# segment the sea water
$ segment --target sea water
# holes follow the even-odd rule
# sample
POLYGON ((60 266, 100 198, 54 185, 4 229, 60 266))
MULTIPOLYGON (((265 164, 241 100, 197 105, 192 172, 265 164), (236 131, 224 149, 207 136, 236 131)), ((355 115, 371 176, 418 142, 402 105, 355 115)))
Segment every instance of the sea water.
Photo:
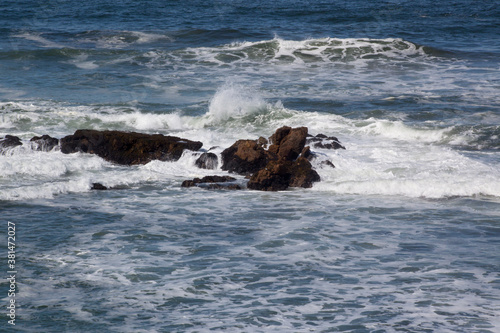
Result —
POLYGON ((0 331, 41 332, 339 332, 496 332, 500 330, 500 76, 499 6, 495 2, 459 0, 442 4, 429 1, 281 1, 276 3, 232 1, 26 1, 0 2, 0 136, 18 135, 25 145, 5 150, 0 156, 0 208, 4 257, 8 254, 8 221, 16 225, 16 326, 8 323, 9 288, 7 258, 2 266, 0 331), (195 167, 196 154, 188 151, 176 162, 153 161, 141 166, 119 166, 92 155, 34 151, 28 142, 33 136, 47 134, 60 139, 78 129, 119 130, 172 135, 203 142, 203 149, 219 154, 237 140, 271 136, 280 126, 307 126, 310 134, 337 136, 346 150, 313 149, 318 157, 312 162, 322 179, 311 188, 275 192, 210 190, 180 187, 183 180, 227 173, 221 170, 203 170, 195 167), (95 181, 109 187, 108 191, 89 190, 95 181), (320 163, 329 160, 335 168, 320 163))

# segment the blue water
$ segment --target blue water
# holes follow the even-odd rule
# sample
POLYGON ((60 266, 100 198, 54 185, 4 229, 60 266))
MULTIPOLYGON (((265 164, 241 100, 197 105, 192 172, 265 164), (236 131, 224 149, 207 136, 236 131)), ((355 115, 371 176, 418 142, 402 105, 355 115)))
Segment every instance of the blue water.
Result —
MULTIPOLYGON (((428 1, 281 1, 277 2, 207 1, 52 1, 0 2, 0 139, 8 134, 20 137, 24 145, 0 153, 0 212, 3 229, 0 245, 7 255, 7 222, 16 223, 16 326, 8 325, 7 311, 0 313, 0 331, 39 332, 441 332, 498 332, 500 328, 500 104, 500 5, 494 1, 451 1, 445 4, 428 1), (183 180, 227 172, 195 168, 196 153, 186 153, 178 162, 151 162, 142 166, 117 166, 93 155, 33 151, 28 144, 31 136, 47 134, 60 138, 82 128, 106 129, 169 134, 200 141, 217 154, 239 139, 267 137, 283 126, 308 126, 310 134, 336 135, 347 150, 316 149, 318 159, 312 162, 322 179, 311 188, 271 193, 246 190, 234 192, 179 187, 183 180), (95 181, 112 188, 106 192, 89 190, 95 181), (325 160, 333 161, 334 169, 320 164, 325 160)), ((7 309, 9 283, 0 282, 0 298, 7 309)))

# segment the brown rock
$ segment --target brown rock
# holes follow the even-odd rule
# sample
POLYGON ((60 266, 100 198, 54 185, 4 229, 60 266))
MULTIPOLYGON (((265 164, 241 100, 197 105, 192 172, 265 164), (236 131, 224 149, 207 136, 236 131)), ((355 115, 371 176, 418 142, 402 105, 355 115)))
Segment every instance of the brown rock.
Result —
POLYGON ((291 128, 286 126, 278 129, 270 138, 271 143, 273 144, 269 147, 269 151, 277 155, 280 160, 282 158, 291 161, 295 160, 301 153, 305 145, 308 131, 307 127, 291 128))
POLYGON ((285 165, 292 163, 289 161, 270 161, 266 167, 253 174, 249 181, 247 185, 248 188, 256 190, 271 191, 276 191, 285 190, 289 187, 291 176, 289 165, 285 165))
POLYGON ((283 160, 275 161, 270 161, 265 168, 260 170, 253 175, 247 185, 248 188, 257 190, 272 191, 276 191, 285 190, 289 187, 299 187, 308 188, 312 187, 313 182, 319 181, 320 178, 316 171, 312 169, 310 162, 305 157, 299 157, 295 162, 283 160))
POLYGON ((166 161, 179 159, 185 149, 196 151, 202 147, 202 143, 188 140, 172 136, 166 136, 159 134, 152 135, 132 132, 112 131, 82 130, 77 130, 74 134, 65 137, 61 139, 61 152, 68 154, 68 153, 81 152, 95 154, 109 161, 119 164, 130 165, 141 164, 145 164, 153 160, 159 160, 166 161))
POLYGON ((253 173, 265 167, 269 160, 277 158, 267 151, 254 140, 239 140, 230 147, 226 149, 221 153, 223 165, 222 164, 222 169, 227 171, 245 175, 253 173))

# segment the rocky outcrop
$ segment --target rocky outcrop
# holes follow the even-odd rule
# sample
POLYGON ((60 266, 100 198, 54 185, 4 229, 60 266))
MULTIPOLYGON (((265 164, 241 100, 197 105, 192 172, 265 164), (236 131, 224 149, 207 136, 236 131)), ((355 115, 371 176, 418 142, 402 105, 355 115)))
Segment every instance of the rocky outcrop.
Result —
POLYGON ((263 168, 271 160, 276 159, 276 156, 263 148, 263 143, 259 143, 259 140, 239 140, 230 147, 226 149, 221 153, 223 165, 222 166, 222 170, 244 175, 249 175, 263 168))
POLYGON ((216 154, 208 152, 209 153, 206 152, 201 154, 195 162, 196 166, 202 169, 209 169, 213 170, 217 169, 218 165, 218 158, 216 154))
POLYGON ((124 165, 146 164, 152 160, 170 161, 179 159, 185 149, 196 151, 202 147, 202 143, 197 141, 192 141, 172 136, 166 136, 159 134, 152 135, 132 132, 112 131, 82 130, 77 130, 74 134, 65 137, 61 139, 61 152, 66 154, 79 152, 95 154, 103 158, 108 161, 124 165))
POLYGON ((202 178, 195 178, 192 180, 187 180, 182 183, 180 187, 194 187, 194 186, 207 188, 208 189, 229 189, 233 190, 237 189, 241 189, 241 186, 237 184, 231 183, 232 182, 236 181, 236 179, 232 177, 228 176, 206 176, 202 178), (229 182, 230 184, 226 184, 229 182))
POLYGON ((0 153, 4 152, 7 149, 22 145, 21 139, 19 137, 10 135, 6 135, 3 139, 0 140, 0 153))
POLYGON ((251 176, 247 185, 250 189, 270 191, 284 190, 290 187, 310 188, 314 182, 321 180, 318 174, 313 168, 310 161, 314 156, 309 147, 305 147, 308 134, 307 127, 292 128, 286 126, 278 129, 269 139, 270 145, 267 151, 264 147, 268 143, 262 139, 256 140, 239 140, 229 148, 223 151, 222 155, 223 163, 223 170, 251 176))
POLYGON ((59 146, 59 139, 51 137, 52 136, 46 135, 42 135, 44 136, 36 136, 32 138, 31 138, 30 142, 31 146, 32 149, 38 151, 43 151, 47 152, 53 150, 54 148, 59 146))

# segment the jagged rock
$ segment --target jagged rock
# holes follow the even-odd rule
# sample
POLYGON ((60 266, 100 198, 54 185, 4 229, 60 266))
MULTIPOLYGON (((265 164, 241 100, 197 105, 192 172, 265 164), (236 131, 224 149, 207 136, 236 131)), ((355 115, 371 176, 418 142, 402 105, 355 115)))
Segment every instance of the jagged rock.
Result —
POLYGON ((40 136, 36 136, 32 138, 31 137, 30 144, 31 142, 31 147, 33 150, 49 152, 50 151, 59 145, 59 139, 51 137, 48 135, 47 135, 40 136))
POLYGON ((271 146, 269 147, 269 151, 277 155, 279 159, 283 158, 290 161, 294 160, 299 156, 303 149, 305 145, 308 131, 307 127, 292 128, 285 126, 278 129, 270 138, 271 146))
POLYGON ((335 168, 335 165, 330 161, 329 160, 324 160, 326 161, 322 161, 320 164, 323 166, 328 166, 332 168, 335 168))
POLYGON ((332 137, 329 137, 323 134, 319 134, 315 136, 309 136, 306 141, 307 144, 311 144, 314 148, 331 149, 345 149, 345 148, 336 137, 330 136, 332 137))
POLYGON ((19 137, 10 135, 6 135, 1 141, 0 139, 0 153, 6 149, 9 148, 11 148, 22 145, 21 139, 19 137))
POLYGON ((83 130, 77 130, 74 134, 65 137, 61 139, 61 150, 64 154, 79 152, 95 154, 109 161, 119 164, 128 165, 145 164, 153 160, 157 160, 166 161, 179 159, 185 149, 196 151, 202 147, 202 143, 188 140, 172 136, 166 136, 159 134, 152 135, 133 132, 111 131, 83 130))
POLYGON ((205 169, 217 169, 218 165, 218 159, 216 154, 212 153, 202 153, 199 158, 195 161, 195 165, 200 168, 205 169))
POLYGON ((253 175, 247 185, 248 188, 257 190, 272 191, 278 191, 287 189, 289 187, 300 187, 307 188, 312 187, 313 182, 319 181, 320 177, 306 158, 301 156, 295 161, 288 161, 283 159, 269 162, 266 167, 260 170, 253 175))
POLYGON ((258 144, 256 140, 239 140, 230 147, 226 149, 221 153, 223 165, 222 164, 222 169, 227 171, 245 175, 253 173, 265 167, 269 160, 276 159, 274 155, 265 150, 262 146, 258 144))
POLYGON ((92 190, 107 190, 108 188, 100 183, 93 183, 91 189, 92 190))
POLYGON ((240 185, 234 184, 222 184, 225 183, 235 181, 236 179, 232 177, 228 176, 206 176, 202 178, 195 178, 192 180, 184 180, 180 187, 187 187, 200 186, 200 184, 208 184, 205 188, 212 189, 241 189, 240 185))

